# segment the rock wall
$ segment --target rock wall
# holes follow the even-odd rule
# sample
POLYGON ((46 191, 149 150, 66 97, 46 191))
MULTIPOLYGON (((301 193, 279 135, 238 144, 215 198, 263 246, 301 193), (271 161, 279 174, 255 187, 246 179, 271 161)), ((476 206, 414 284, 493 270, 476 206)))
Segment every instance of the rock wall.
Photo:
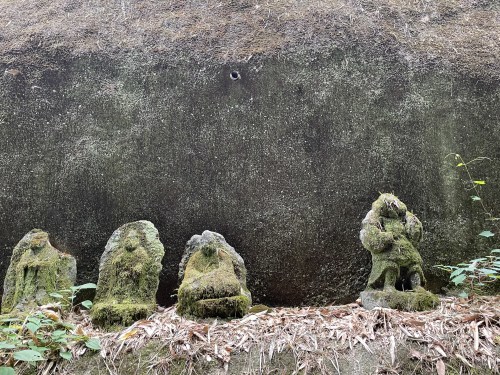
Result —
MULTIPOLYGON (((256 302, 291 305, 353 301, 365 286, 370 268, 370 256, 358 239, 361 221, 379 192, 395 192, 424 223, 424 241, 421 249, 426 275, 432 289, 438 290, 447 278, 430 267, 436 263, 450 264, 475 256, 494 242, 476 236, 483 227, 480 213, 472 204, 448 153, 457 152, 468 158, 479 156, 500 157, 500 90, 496 84, 457 74, 453 70, 430 64, 416 68, 395 53, 367 53, 354 46, 256 58, 238 63, 177 59, 131 52, 74 55, 41 47, 30 50, 38 64, 0 62, 0 72, 15 67, 21 72, 7 71, 0 80, 0 243, 2 250, 0 279, 4 276, 12 248, 24 233, 37 226, 49 231, 56 247, 77 257, 79 282, 96 282, 99 258, 112 231, 127 222, 143 219, 153 221, 166 248, 158 301, 169 305, 177 285, 178 265, 187 239, 206 229, 222 233, 244 259, 248 270, 248 286, 256 302), (237 71, 242 79, 231 80, 231 73, 237 71)), ((496 161, 478 165, 477 173, 498 190, 500 170, 496 161)), ((500 198, 485 188, 485 199, 498 208, 500 198)))

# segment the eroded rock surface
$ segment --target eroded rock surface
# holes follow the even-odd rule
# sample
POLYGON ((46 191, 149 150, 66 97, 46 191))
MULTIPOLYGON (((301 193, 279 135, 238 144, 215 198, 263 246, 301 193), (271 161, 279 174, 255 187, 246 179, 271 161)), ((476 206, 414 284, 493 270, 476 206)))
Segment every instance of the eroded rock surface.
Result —
POLYGON ((67 289, 74 285, 76 277, 76 261, 73 256, 61 252, 50 244, 48 233, 38 229, 33 229, 24 236, 14 249, 4 282, 4 291, 2 299, 2 313, 9 313, 22 312, 51 302, 55 299, 49 294, 63 289, 67 289))
POLYGON ((155 310, 156 304, 155 298, 159 282, 159 275, 162 267, 161 263, 164 253, 164 248, 159 239, 158 231, 150 221, 136 221, 122 226, 114 232, 110 238, 102 255, 99 268, 99 278, 97 286, 96 296, 91 313, 93 321, 101 326, 128 325, 137 320, 145 318, 155 310))
POLYGON ((202 235, 195 235, 188 242, 180 264, 179 277, 182 282, 178 291, 178 301, 177 312, 182 315, 192 315, 198 317, 241 317, 247 312, 251 302, 251 295, 246 286, 246 270, 243 259, 225 240, 223 236, 217 233, 205 230, 202 235))
POLYGON ((422 259, 416 247, 422 238, 422 225, 419 219, 407 209, 406 205, 394 195, 386 193, 380 195, 378 199, 372 204, 372 208, 363 220, 360 238, 363 246, 372 253, 372 268, 366 290, 360 294, 363 305, 369 309, 379 306, 407 310, 423 310, 431 308, 438 303, 437 297, 423 289, 426 282, 422 269, 422 259))

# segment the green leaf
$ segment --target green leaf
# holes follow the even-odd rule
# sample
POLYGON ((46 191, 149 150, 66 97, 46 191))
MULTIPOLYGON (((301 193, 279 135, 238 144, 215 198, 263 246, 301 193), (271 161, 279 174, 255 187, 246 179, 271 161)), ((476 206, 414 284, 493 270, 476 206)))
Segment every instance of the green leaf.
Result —
POLYGON ((57 330, 53 331, 51 336, 52 336, 53 339, 56 339, 61 337, 66 336, 66 331, 64 330, 57 330))
POLYGON ((479 232, 479 236, 482 236, 487 238, 490 237, 495 236, 493 235, 495 234, 490 231, 484 231, 480 233, 479 232))
POLYGON ((72 291, 77 291, 85 289, 96 289, 96 284, 92 283, 88 283, 77 286, 71 287, 72 291))
POLYGON ((53 292, 54 293, 50 293, 49 296, 60 299, 64 298, 64 296, 63 295, 59 293, 53 292))
POLYGON ((18 318, 4 318, 6 319, 1 319, 0 322, 5 323, 18 322, 21 320, 18 318))
POLYGON ((466 269, 466 271, 473 272, 477 269, 476 264, 474 263, 470 264, 466 269))
POLYGON ((468 294, 465 292, 463 291, 459 293, 458 296, 458 297, 463 298, 468 298, 468 294))
POLYGON ((71 360, 72 358, 72 353, 67 351, 65 352, 60 351, 59 353, 60 357, 66 360, 71 360))
POLYGON ((6 367, 2 366, 1 368, 0 366, 0 375, 15 375, 15 372, 13 368, 11 367, 6 367))
POLYGON ((44 357, 37 351, 28 349, 26 350, 22 350, 14 353, 14 359, 16 360, 29 362, 36 361, 41 361, 45 360, 44 357))
POLYGON ((450 278, 452 278, 460 274, 466 270, 461 268, 459 269, 457 269, 450 274, 450 278))
POLYGON ((60 323, 58 323, 68 330, 72 330, 75 329, 75 325, 70 323, 64 322, 60 323))
POLYGON ((465 164, 461 162, 462 163, 458 163, 457 166, 457 167, 461 167, 465 165, 465 164))
POLYGON ((30 346, 29 344, 29 348, 32 350, 40 353, 43 354, 44 352, 49 350, 50 349, 44 346, 38 346, 33 343, 30 346))
POLYGON ((12 349, 16 348, 16 345, 9 343, 5 341, 1 341, 3 342, 0 342, 0 349, 12 349))
POLYGON ((495 274, 498 272, 495 270, 486 268, 483 268, 479 269, 480 272, 487 275, 495 274))
POLYGON ((85 307, 87 309, 92 309, 90 308, 94 305, 93 304, 90 300, 86 300, 82 302, 81 301, 81 305, 85 307))
POLYGON ((475 184, 478 185, 484 185, 487 183, 483 180, 476 180, 472 182, 475 184))
POLYGON ((17 333, 18 329, 16 328, 10 327, 6 327, 8 328, 3 328, 2 331, 4 333, 17 333))
POLYGON ((29 322, 25 324, 25 327, 33 333, 37 333, 35 332, 40 328, 40 324, 38 324, 31 322, 29 322))
POLYGON ((27 319, 28 322, 32 322, 38 325, 40 325, 41 321, 41 319, 35 316, 31 316, 27 318, 27 319))
POLYGON ((478 196, 471 196, 471 199, 474 201, 479 201, 482 199, 478 196))
POLYGON ((101 348, 100 342, 99 339, 95 338, 89 338, 91 339, 87 340, 85 344, 86 346, 87 347, 93 350, 100 350, 101 348))
POLYGON ((455 277, 451 280, 455 285, 460 285, 458 284, 464 283, 462 282, 466 279, 466 275, 462 274, 459 275, 455 277))

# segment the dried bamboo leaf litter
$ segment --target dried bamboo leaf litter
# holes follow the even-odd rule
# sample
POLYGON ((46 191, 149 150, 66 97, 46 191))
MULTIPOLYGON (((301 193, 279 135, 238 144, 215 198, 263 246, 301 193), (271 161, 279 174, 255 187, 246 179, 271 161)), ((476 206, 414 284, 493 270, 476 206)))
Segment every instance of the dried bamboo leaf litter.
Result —
POLYGON ((161 367, 177 359, 185 359, 187 364, 218 361, 221 370, 230 368, 232 357, 237 353, 257 351, 260 357, 258 365, 261 370, 278 354, 291 351, 295 359, 297 372, 314 370, 318 373, 331 374, 331 369, 342 372, 338 359, 348 351, 359 347, 372 354, 375 346, 387 348, 387 358, 379 366, 387 365, 386 373, 397 373, 397 347, 409 343, 419 343, 418 350, 412 347, 410 355, 415 361, 420 361, 440 373, 445 363, 458 360, 463 374, 473 367, 487 368, 492 373, 498 373, 500 366, 499 352, 500 336, 500 296, 485 297, 469 302, 452 297, 442 298, 439 309, 420 313, 383 309, 366 310, 355 303, 341 306, 293 308, 277 308, 272 311, 247 315, 243 318, 227 322, 216 320, 197 322, 177 316, 174 307, 155 313, 148 319, 139 321, 118 333, 102 333, 87 326, 90 335, 100 336, 102 345, 101 355, 110 368, 121 354, 138 351, 153 340, 168 350, 169 355, 152 359, 149 365, 152 373, 161 373, 161 367))

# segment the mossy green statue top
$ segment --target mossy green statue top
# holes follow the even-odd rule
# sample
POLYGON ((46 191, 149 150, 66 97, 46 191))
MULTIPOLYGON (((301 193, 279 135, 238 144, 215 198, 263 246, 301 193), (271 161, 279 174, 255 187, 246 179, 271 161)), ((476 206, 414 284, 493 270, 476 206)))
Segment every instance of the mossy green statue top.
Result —
POLYGON ((372 253, 372 269, 366 290, 374 289, 393 290, 415 290, 425 284, 425 278, 422 271, 422 259, 416 248, 422 237, 422 224, 416 216, 407 210, 407 206, 394 195, 386 193, 380 195, 378 199, 372 204, 372 208, 368 213, 362 223, 360 238, 364 247, 372 253))

